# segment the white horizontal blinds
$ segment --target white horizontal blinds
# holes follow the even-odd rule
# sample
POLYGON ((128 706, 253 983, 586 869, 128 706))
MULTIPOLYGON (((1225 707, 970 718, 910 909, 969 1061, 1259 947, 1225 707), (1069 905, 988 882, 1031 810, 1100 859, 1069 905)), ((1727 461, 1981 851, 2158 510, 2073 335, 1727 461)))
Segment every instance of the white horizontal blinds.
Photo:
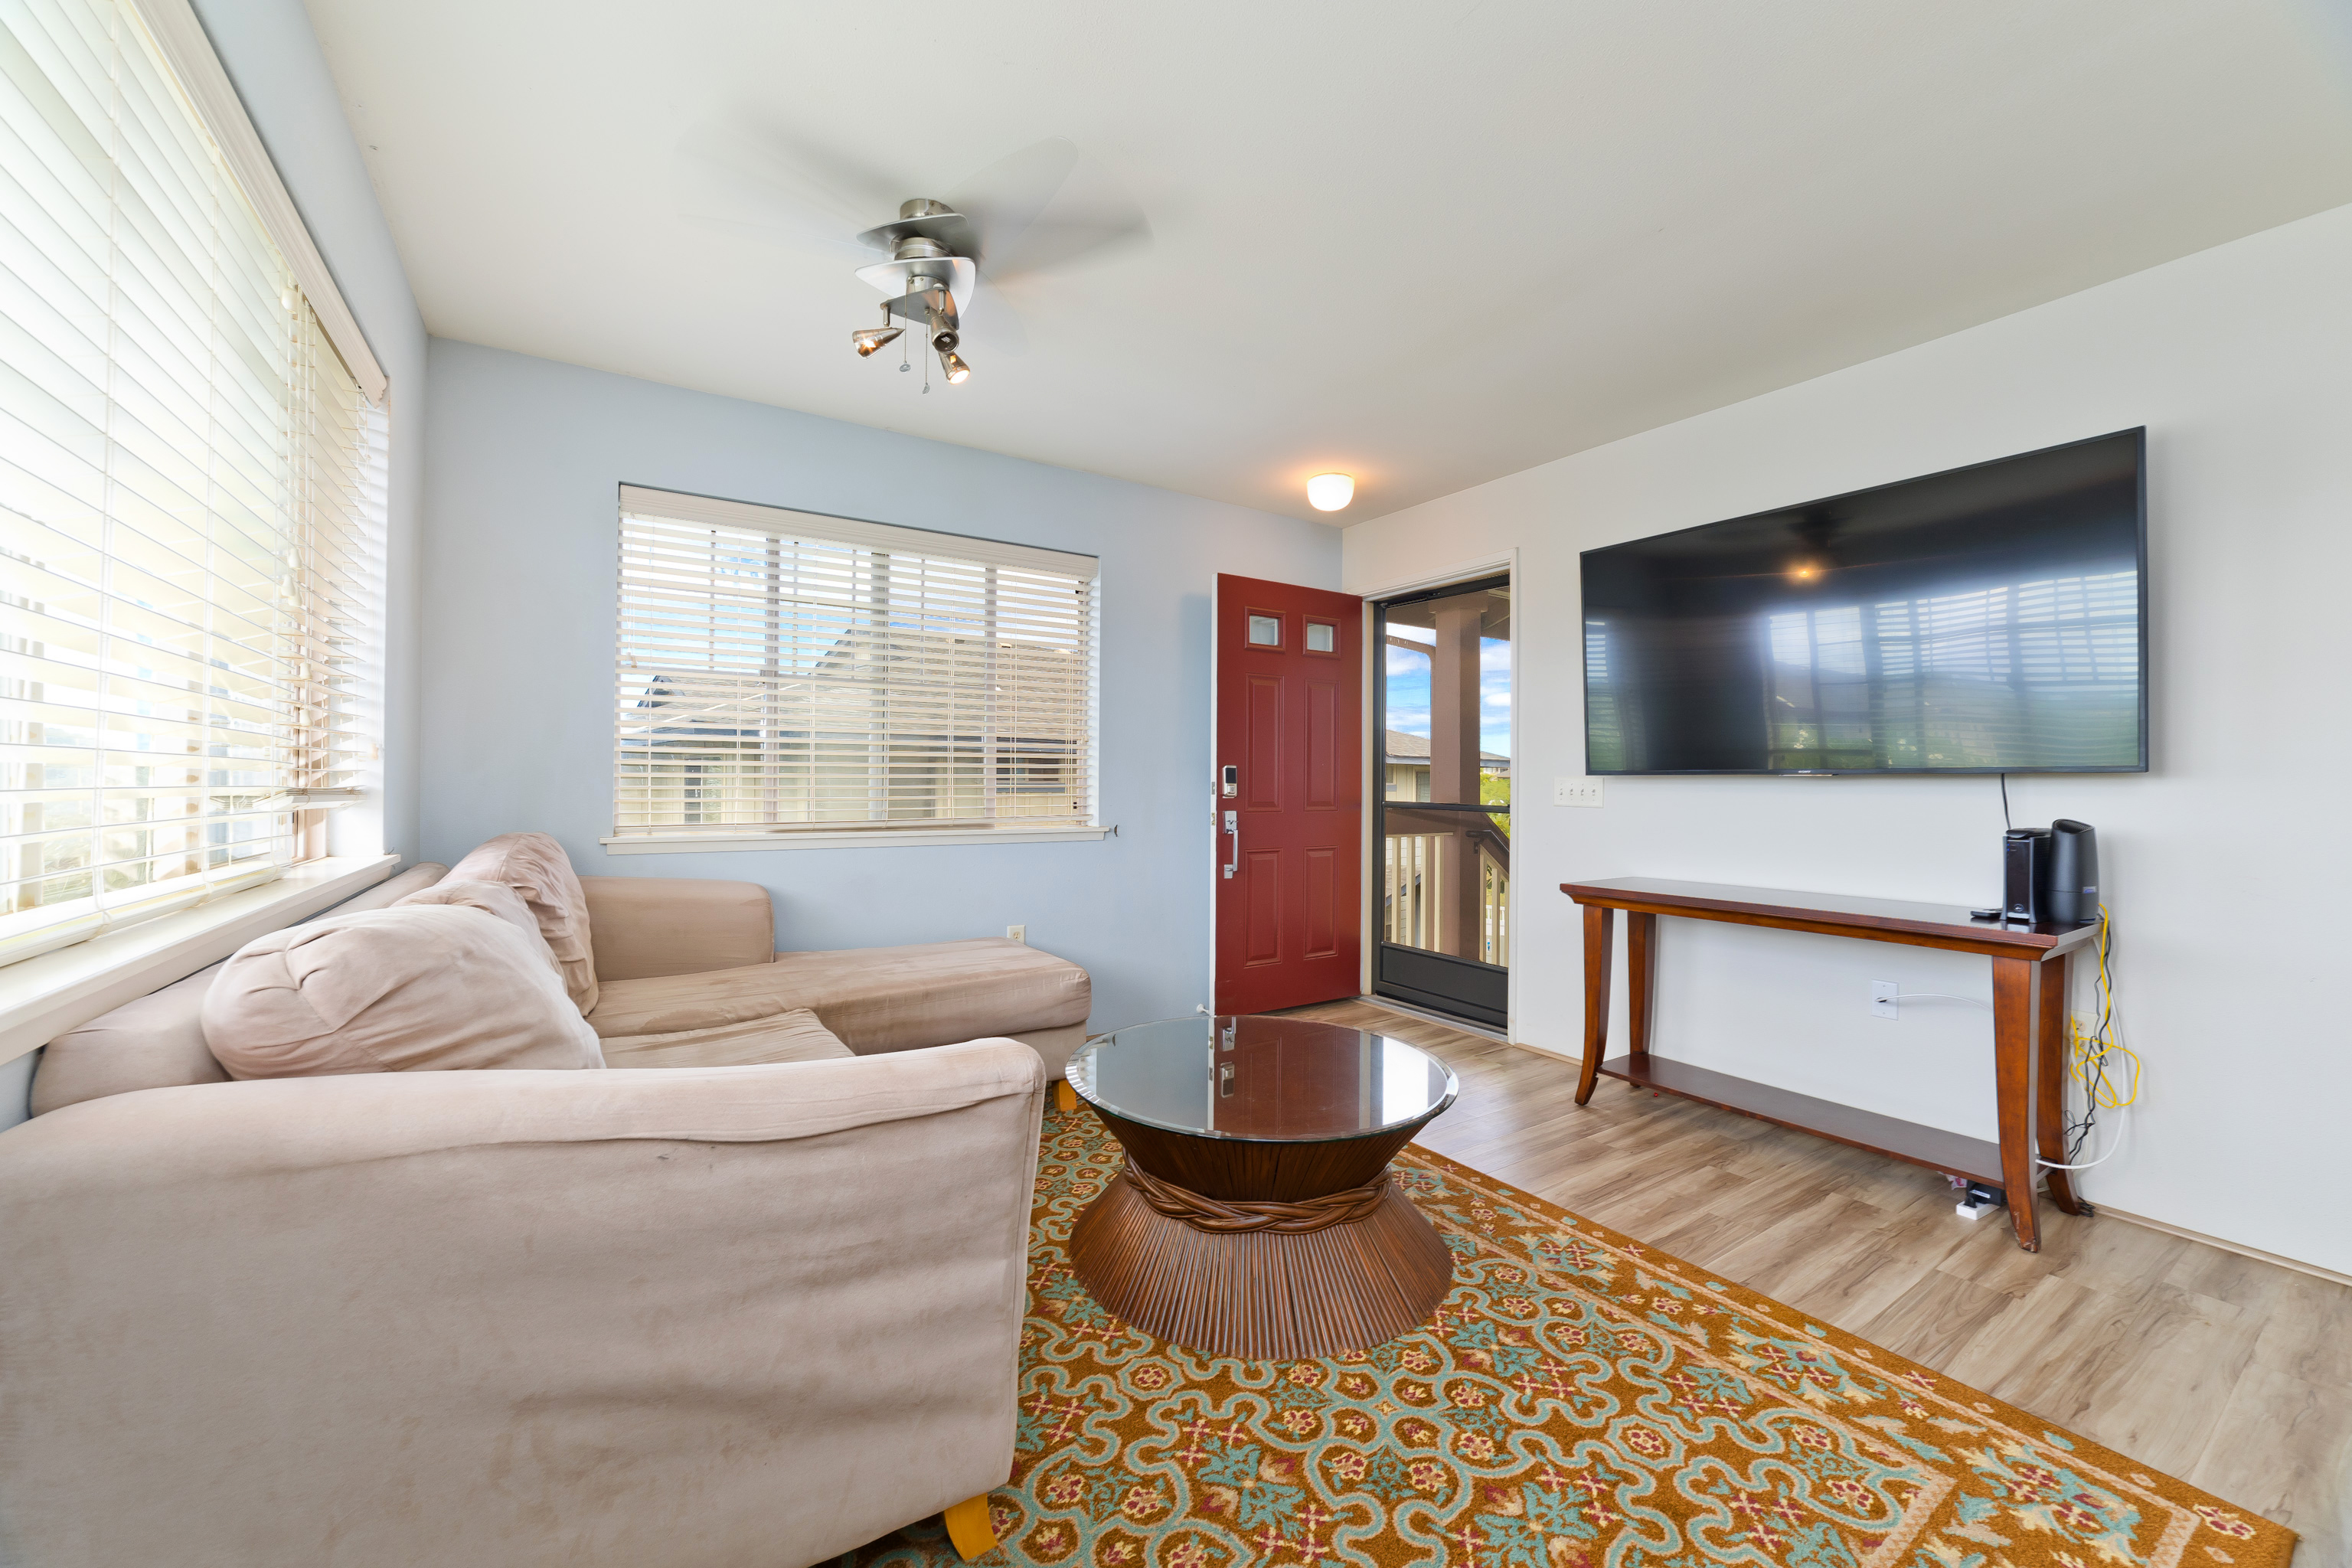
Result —
MULTIPOLYGON (((322 808, 356 799, 379 782, 377 738, 381 735, 386 447, 385 411, 367 401, 314 310, 304 309, 299 327, 296 462, 298 494, 282 650, 290 706, 286 762, 289 802, 299 806, 322 808)), ((325 809, 298 810, 298 860, 327 854, 325 809)))
POLYGON ((0 0, 0 963, 275 876, 297 853, 295 816, 286 808, 296 710, 288 655, 298 627, 310 310, 135 13, 118 0, 0 0))
POLYGON ((630 489, 623 491, 616 768, 616 834, 742 836, 745 832, 1087 825, 1094 817, 1092 706, 1095 561, 1087 557, 630 489))

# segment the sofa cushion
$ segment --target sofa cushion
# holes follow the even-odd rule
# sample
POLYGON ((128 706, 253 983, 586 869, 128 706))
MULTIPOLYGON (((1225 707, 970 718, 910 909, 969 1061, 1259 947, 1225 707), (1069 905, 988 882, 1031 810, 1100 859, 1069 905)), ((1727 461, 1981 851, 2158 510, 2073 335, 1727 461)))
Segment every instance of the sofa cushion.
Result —
POLYGON ((605 1038, 703 1029, 767 1018, 794 1008, 807 1007, 857 1055, 908 1049, 1085 1023, 1090 1009, 1090 983, 1084 969, 1050 954, 1002 938, 835 952, 778 953, 770 964, 709 973, 606 983, 588 1022, 605 1038))
POLYGON ((642 876, 580 878, 590 913, 598 982, 673 975, 767 963, 774 955, 772 904, 766 887, 743 881, 642 876))
POLYGON ((451 905, 475 909, 504 921, 523 935, 527 943, 561 977, 562 968, 541 931, 537 920, 520 895, 503 883, 447 879, 400 899, 395 907, 421 905, 451 905))
MULTIPOLYGON (((201 1020, 203 999, 223 965, 217 963, 116 1008, 49 1041, 38 1062, 31 1093, 31 1110, 36 1117, 73 1103, 140 1089, 227 1081, 228 1077, 205 1043, 201 1020)), ((330 914, 385 907, 441 879, 447 868, 425 862, 378 883, 326 913, 330 914)))
POLYGON ((526 832, 501 835, 480 845, 450 869, 449 879, 499 882, 514 889, 529 906, 562 970, 567 993, 583 1016, 598 1005, 598 989, 585 895, 564 850, 555 839, 544 833, 526 832))
POLYGON ((604 1042, 604 1059, 608 1068, 723 1067, 844 1058, 856 1055, 805 1008, 796 1008, 759 1020, 671 1033, 624 1037, 604 1042))
POLYGON ((206 1046, 200 1017, 204 997, 223 965, 218 963, 118 1007, 50 1041, 36 1068, 29 1110, 37 1117, 70 1104, 140 1089, 227 1081, 228 1076, 206 1046))
POLYGON ((421 1069, 597 1068, 603 1065, 596 1037, 572 1005, 559 975, 521 932, 494 915, 463 906, 404 904, 389 909, 341 914, 258 937, 226 962, 205 998, 202 1016, 205 1042, 232 1078, 246 1079, 421 1069))

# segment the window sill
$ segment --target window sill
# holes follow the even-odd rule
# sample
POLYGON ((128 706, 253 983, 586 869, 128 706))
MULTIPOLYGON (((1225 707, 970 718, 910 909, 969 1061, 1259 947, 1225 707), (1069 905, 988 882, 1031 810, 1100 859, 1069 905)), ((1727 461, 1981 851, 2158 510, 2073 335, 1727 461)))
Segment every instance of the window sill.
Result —
POLYGON ((1117 834, 1117 826, 1074 826, 920 829, 917 828, 783 832, 732 836, 647 835, 602 838, 607 855, 744 852, 825 848, 1026 843, 1092 840, 1117 834))
POLYGON ((399 855, 336 857, 298 866, 278 879, 0 968, 0 1063, 19 1058, 83 1023, 226 958, 256 936, 287 926, 352 896, 393 873, 399 855))

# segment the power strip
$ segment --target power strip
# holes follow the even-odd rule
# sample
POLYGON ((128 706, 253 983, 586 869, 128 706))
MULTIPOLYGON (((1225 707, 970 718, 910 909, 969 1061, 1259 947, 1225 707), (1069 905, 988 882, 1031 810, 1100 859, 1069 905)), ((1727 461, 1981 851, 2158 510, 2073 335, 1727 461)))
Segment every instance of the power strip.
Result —
POLYGON ((1990 1214, 2003 1211, 2006 1206, 2005 1196, 1998 1191, 1979 1184, 1968 1184, 1960 1200, 1956 1205, 1956 1212, 1960 1218, 1973 1221, 1990 1214))

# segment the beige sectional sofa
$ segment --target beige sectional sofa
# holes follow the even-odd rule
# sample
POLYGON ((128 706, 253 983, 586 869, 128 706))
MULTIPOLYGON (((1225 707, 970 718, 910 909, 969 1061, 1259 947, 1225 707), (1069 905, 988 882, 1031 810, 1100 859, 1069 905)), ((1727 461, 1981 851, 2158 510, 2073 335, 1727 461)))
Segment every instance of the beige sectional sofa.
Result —
MULTIPOLYGON (((217 965, 52 1041, 35 1076, 33 1121, 0 1134, 0 1561, 16 1568, 172 1563, 174 1567, 813 1564, 916 1520, 982 1495, 1009 1476, 1031 1193, 1044 1088, 1084 1032, 1089 982, 1078 967, 1014 943, 984 941, 835 953, 774 953, 767 893, 747 883, 585 879, 604 1071, 395 1071, 231 1081, 207 1047, 199 1014, 217 965)), ((343 908, 382 907, 439 879, 441 867, 417 867, 343 908)))

